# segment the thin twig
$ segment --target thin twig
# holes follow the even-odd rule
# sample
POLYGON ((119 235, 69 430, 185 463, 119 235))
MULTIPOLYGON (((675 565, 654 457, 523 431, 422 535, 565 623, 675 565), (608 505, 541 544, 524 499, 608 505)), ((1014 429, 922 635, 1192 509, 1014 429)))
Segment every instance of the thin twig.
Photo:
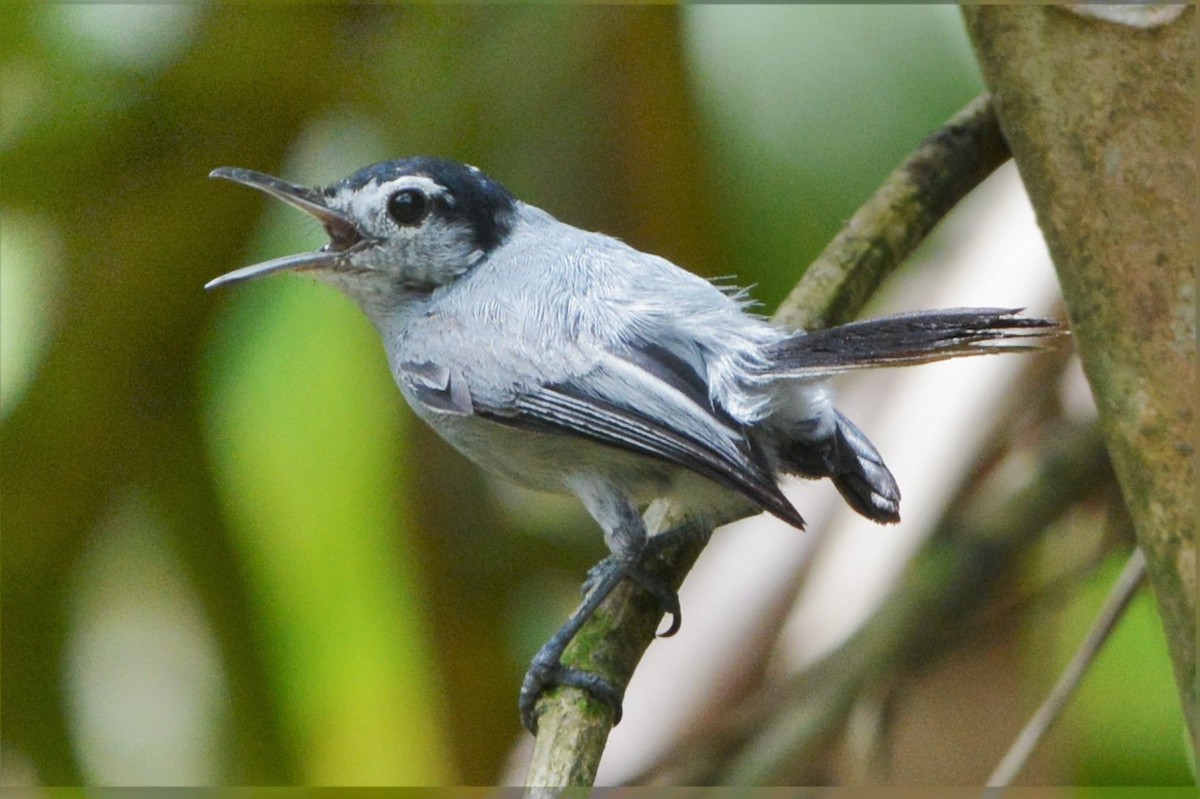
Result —
POLYGON ((986 785, 990 788, 1009 786, 1021 771, 1036 748, 1078 687, 1084 675, 1128 606, 1145 576, 1145 559, 1141 550, 1135 548, 1113 586, 1105 603, 1084 640, 1043 703, 1017 737, 1009 750, 988 779, 986 785))
MULTIPOLYGON (((1010 157, 998 127, 989 95, 978 97, 929 137, 888 178, 816 260, 774 316, 776 323, 804 329, 816 329, 852 320, 884 279, 910 254, 947 211, 1010 157)), ((597 711, 594 701, 578 689, 562 687, 548 691, 540 703, 539 730, 525 784, 532 786, 590 786, 612 724, 611 712, 597 711)), ((637 587, 627 583, 616 588, 564 654, 564 663, 598 672, 621 690, 653 637, 662 610, 637 587)), ((706 536, 674 546, 647 568, 678 588, 703 548, 706 536)), ((749 503, 739 502, 711 520, 713 528, 758 512, 749 503)), ((670 509, 670 516, 683 517, 681 509, 670 509)))

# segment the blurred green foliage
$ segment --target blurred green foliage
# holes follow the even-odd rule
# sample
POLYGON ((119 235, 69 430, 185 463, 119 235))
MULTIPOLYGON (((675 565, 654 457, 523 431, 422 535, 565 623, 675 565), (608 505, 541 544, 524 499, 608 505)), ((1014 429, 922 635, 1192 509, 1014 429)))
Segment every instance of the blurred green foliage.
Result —
MULTIPOLYGON (((1083 785, 1186 785, 1193 782, 1186 756, 1188 740, 1177 700, 1165 638, 1147 585, 1136 598, 1087 676, 1075 703, 1065 713, 1063 727, 1076 750, 1088 753, 1074 764, 1073 782, 1083 785), (1141 730, 1141 734, 1129 735, 1131 729, 1141 730)), ((1084 590, 1066 607, 1054 656, 1057 667, 1064 667, 1078 645, 1078 631, 1091 623, 1123 564, 1114 558, 1105 562, 1088 580, 1084 590)))
POLYGON ((254 194, 205 180, 214 166, 246 166, 307 183, 327 183, 370 161, 428 152, 477 163, 520 196, 581 227, 604 230, 707 275, 735 275, 771 307, 870 190, 919 139, 981 88, 953 7, 649 8, 6 4, 0 14, 0 209, 3 213, 3 647, 4 779, 47 782, 411 784, 492 782, 518 733, 515 694, 526 659, 569 609, 578 579, 604 548, 578 509, 498 490, 413 420, 392 387, 375 335, 349 304, 322 287, 289 278, 208 296, 203 282, 236 266, 316 244, 314 225, 254 194), (132 713, 121 692, 131 692, 152 711, 132 713), (176 758, 154 762, 152 741, 176 758))

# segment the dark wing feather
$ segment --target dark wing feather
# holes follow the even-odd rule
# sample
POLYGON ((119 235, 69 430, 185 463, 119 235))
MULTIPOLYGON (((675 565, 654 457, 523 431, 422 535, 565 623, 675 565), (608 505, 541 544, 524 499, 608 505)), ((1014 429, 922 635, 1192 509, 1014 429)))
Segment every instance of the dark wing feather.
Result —
MULTIPOLYGON (((779 489, 763 454, 724 411, 714 410, 704 394, 702 410, 713 433, 712 441, 687 431, 685 425, 671 426, 628 404, 592 395, 572 384, 544 386, 519 394, 512 405, 501 408, 490 407, 476 400, 474 406, 475 415, 509 426, 581 437, 680 466, 739 492, 773 515, 802 530, 804 520, 779 489)), ((678 373, 680 363, 659 363, 659 380, 663 382, 662 369, 676 375, 667 385, 678 391, 677 381, 687 382, 685 375, 678 373)), ((654 355, 652 350, 625 361, 651 375, 644 360, 654 355)))

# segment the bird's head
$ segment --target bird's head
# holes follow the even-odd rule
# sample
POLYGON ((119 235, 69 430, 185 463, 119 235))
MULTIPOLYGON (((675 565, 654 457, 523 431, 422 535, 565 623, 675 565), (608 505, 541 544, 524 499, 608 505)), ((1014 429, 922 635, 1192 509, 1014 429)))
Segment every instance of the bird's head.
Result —
POLYGON ((325 188, 307 188, 252 170, 222 167, 209 174, 258 189, 311 215, 321 223, 331 240, 317 250, 286 256, 232 271, 207 283, 209 289, 284 271, 304 272, 336 286, 365 308, 393 304, 412 294, 426 294, 465 275, 505 242, 515 223, 518 203, 504 187, 474 167, 428 156, 382 162, 360 170, 341 181, 325 188))

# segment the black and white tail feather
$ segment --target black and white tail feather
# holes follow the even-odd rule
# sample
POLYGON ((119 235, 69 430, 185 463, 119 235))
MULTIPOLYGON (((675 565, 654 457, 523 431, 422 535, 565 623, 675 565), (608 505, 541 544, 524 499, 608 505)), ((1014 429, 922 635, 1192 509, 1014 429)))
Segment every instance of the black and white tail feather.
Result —
POLYGON ((864 368, 912 365, 971 355, 1042 349, 1039 345, 1024 343, 1027 338, 1043 338, 1058 332, 1059 324, 1051 320, 1019 316, 1021 309, 987 308, 960 308, 904 313, 849 323, 831 328, 794 335, 764 349, 770 373, 779 376, 823 375, 864 368))

